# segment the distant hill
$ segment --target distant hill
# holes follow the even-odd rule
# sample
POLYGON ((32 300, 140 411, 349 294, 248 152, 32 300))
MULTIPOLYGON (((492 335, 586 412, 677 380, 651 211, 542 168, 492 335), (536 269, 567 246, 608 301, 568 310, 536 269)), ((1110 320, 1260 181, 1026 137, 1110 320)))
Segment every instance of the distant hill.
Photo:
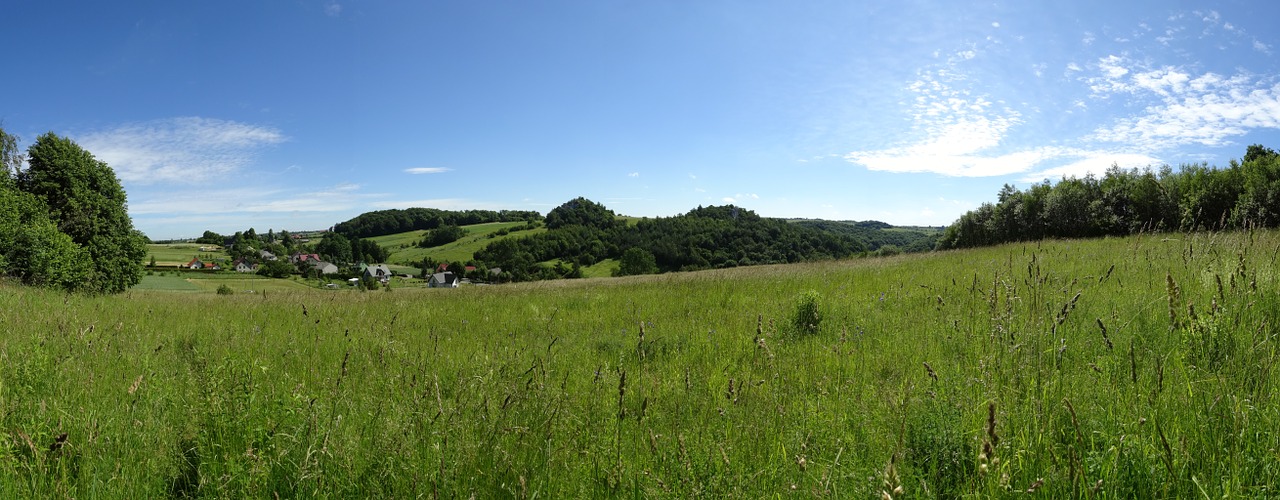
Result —
POLYGON ((409 208, 374 211, 365 213, 347 221, 336 224, 332 230, 349 238, 370 238, 420 230, 430 230, 445 226, 463 226, 499 222, 525 222, 542 220, 541 214, 535 211, 501 210, 502 211, 480 210, 452 211, 429 208, 409 208))
POLYGON ((862 254, 868 247, 853 236, 790 223, 782 219, 760 217, 752 211, 734 205, 701 207, 673 217, 645 218, 630 223, 598 203, 579 197, 553 210, 546 217, 548 231, 541 234, 495 241, 476 253, 474 257, 485 265, 502 268, 504 278, 516 281, 584 276, 582 269, 610 259, 619 260, 619 274, 636 274, 720 268, 759 264, 788 263, 839 258, 862 254), (553 267, 542 264, 555 261, 553 267))
POLYGON ((835 221, 802 219, 791 221, 795 224, 837 234, 848 235, 859 240, 872 252, 892 248, 902 252, 920 252, 933 250, 945 229, 941 227, 898 227, 879 221, 835 221))
POLYGON ((432 226, 370 237, 392 255, 387 261, 404 266, 420 266, 424 262, 468 264, 482 269, 501 268, 503 279, 517 281, 623 274, 684 271, 764 264, 788 263, 843 258, 857 255, 931 251, 943 229, 928 227, 897 227, 878 221, 791 220, 762 217, 750 210, 732 205, 701 207, 673 217, 643 218, 620 216, 601 204, 579 197, 554 209, 545 217, 518 211, 487 212, 483 214, 422 209, 370 212, 335 227, 335 231, 380 232, 371 228, 432 226), (450 229, 462 237, 448 243, 431 246, 432 232, 450 229), (520 221, 463 224, 451 228, 454 222, 520 216, 520 221), (642 261, 627 263, 623 255, 632 249, 631 258, 642 261))

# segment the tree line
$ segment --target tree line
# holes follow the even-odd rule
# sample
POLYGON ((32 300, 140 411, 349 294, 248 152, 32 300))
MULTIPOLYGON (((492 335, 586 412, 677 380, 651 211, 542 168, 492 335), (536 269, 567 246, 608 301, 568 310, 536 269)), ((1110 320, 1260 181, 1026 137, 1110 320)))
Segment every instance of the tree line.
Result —
POLYGON ((51 133, 42 134, 24 153, 18 147, 18 138, 0 129, 0 273, 20 280, 25 284, 92 293, 119 293, 140 282, 147 238, 134 227, 126 209, 126 194, 113 170, 70 139, 51 133))
POLYGON ((496 211, 488 210, 474 210, 454 211, 417 207, 405 209, 393 209, 367 212, 347 221, 336 224, 332 230, 349 238, 365 238, 418 230, 431 230, 445 226, 460 226, 496 222, 538 221, 542 219, 541 214, 535 211, 505 210, 496 211))
POLYGON ((1213 168, 1205 164, 1184 164, 1176 171, 1167 165, 1159 169, 1122 169, 1114 165, 1100 178, 1090 175, 1080 178, 1064 178, 1054 185, 1045 180, 1022 191, 1007 184, 1000 190, 997 203, 986 203, 962 216, 945 230, 937 245, 939 249, 962 248, 1047 238, 1079 238, 1127 235, 1150 231, 1184 231, 1280 227, 1280 158, 1275 150, 1259 145, 1250 145, 1241 161, 1232 160, 1227 168, 1213 168))
POLYGON ((516 281, 581 276, 580 268, 608 259, 624 259, 620 274, 698 270, 761 264, 788 263, 844 257, 866 251, 866 246, 855 238, 788 223, 784 220, 760 217, 752 211, 731 205, 700 207, 678 216, 642 219, 630 225, 604 206, 584 198, 576 198, 550 211, 545 220, 548 231, 530 236, 497 240, 475 253, 476 260, 502 269, 504 278, 516 281), (547 266, 539 263, 556 261, 557 265, 547 266))

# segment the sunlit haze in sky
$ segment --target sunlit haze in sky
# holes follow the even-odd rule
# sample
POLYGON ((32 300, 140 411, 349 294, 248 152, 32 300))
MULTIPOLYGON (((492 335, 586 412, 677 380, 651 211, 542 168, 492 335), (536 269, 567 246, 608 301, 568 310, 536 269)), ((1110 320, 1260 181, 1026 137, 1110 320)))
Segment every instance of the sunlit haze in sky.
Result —
POLYGON ((1280 149, 1280 1, 1239 2, 665 1, 363 1, 349 0, 73 2, 57 0, 8 0, 0 36, 7 76, 0 81, 0 121, 26 144, 47 131, 70 137, 113 167, 125 187, 135 225, 153 239, 195 237, 206 231, 322 229, 371 210, 409 207, 547 210, 582 195, 627 216, 669 216, 707 205, 736 204, 765 216, 884 221, 898 225, 944 225, 995 196, 1004 183, 1018 186, 1106 169, 1199 163, 1224 166, 1254 142, 1280 149))

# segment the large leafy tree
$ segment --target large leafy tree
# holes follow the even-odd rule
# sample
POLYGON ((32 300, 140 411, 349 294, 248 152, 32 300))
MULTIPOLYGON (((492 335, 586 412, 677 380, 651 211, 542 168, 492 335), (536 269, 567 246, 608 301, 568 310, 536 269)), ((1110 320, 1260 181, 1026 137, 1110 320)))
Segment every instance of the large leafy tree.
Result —
POLYGON ((17 188, 36 197, 48 207, 51 220, 57 224, 57 229, 86 251, 90 262, 90 274, 83 287, 88 291, 106 293, 119 293, 140 282, 146 250, 144 236, 134 228, 127 211, 126 195, 113 170, 71 140, 47 132, 38 138, 27 151, 28 167, 17 174, 17 188))
POLYGON ((59 287, 75 291, 83 286, 90 273, 87 253, 68 236, 58 230, 57 226, 49 219, 47 207, 32 195, 6 187, 0 187, 0 272, 21 279, 23 283, 30 285, 59 287))
POLYGON ((351 242, 341 234, 337 233, 328 233, 316 247, 316 252, 329 261, 340 265, 352 262, 353 256, 351 242))

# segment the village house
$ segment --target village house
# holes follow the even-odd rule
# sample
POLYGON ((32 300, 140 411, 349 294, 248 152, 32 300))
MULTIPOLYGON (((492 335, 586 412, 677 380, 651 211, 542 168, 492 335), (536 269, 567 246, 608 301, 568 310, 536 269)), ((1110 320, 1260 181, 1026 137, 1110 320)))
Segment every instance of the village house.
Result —
POLYGON ((455 273, 449 272, 432 274, 428 281, 428 288, 457 288, 460 283, 460 279, 455 273))
POLYGON ((384 282, 388 281, 392 275, 392 273, 388 267, 384 264, 367 265, 364 269, 363 276, 367 278, 373 278, 379 281, 384 282))
POLYGON ((248 259, 241 258, 233 262, 233 267, 236 272, 245 273, 249 273, 256 272, 258 268, 258 265, 247 260, 248 259))
POLYGON ((321 274, 336 274, 339 270, 337 266, 331 263, 317 260, 310 260, 311 266, 321 274))
POLYGON ((290 255, 289 262, 295 264, 300 263, 304 263, 312 261, 320 261, 321 259, 318 254, 305 254, 300 252, 290 255))
POLYGON ((196 270, 218 270, 222 268, 215 262, 209 262, 207 263, 202 261, 197 257, 193 257, 193 259, 181 267, 196 270))

